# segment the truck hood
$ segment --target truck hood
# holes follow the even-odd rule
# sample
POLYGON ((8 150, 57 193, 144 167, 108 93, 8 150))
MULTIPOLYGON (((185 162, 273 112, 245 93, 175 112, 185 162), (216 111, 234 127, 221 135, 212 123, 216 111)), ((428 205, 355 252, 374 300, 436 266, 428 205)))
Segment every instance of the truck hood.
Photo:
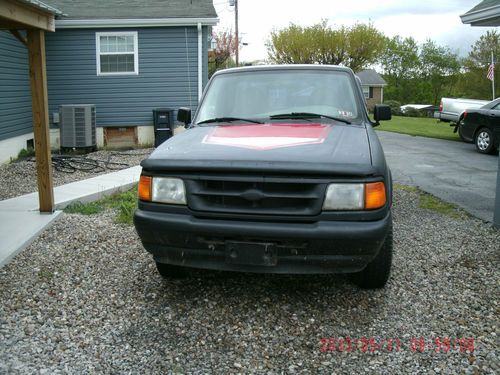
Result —
POLYGON ((158 147, 141 165, 147 170, 154 171, 176 170, 180 171, 221 170, 262 172, 262 170, 284 173, 294 172, 312 174, 376 175, 372 166, 369 142, 365 127, 359 125, 296 123, 290 124, 248 124, 194 127, 171 138, 158 147))

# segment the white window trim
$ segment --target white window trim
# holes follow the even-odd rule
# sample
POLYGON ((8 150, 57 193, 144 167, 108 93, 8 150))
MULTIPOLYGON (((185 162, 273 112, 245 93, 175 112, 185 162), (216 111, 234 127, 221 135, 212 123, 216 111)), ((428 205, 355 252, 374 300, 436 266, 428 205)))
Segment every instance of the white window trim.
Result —
MULTIPOLYGON (((138 32, 136 31, 134 32, 96 32, 96 64, 97 76, 110 76, 133 75, 139 75, 138 54, 138 32), (101 63, 100 59, 101 55, 100 48, 100 36, 133 36, 134 40, 134 72, 101 72, 101 63)), ((112 52, 104 54, 110 55, 114 54, 118 55, 127 54, 123 52, 112 52)))
POLYGON ((363 90, 363 92, 365 99, 370 99, 370 86, 362 86, 363 90), (368 91, 365 91, 366 90, 368 91))

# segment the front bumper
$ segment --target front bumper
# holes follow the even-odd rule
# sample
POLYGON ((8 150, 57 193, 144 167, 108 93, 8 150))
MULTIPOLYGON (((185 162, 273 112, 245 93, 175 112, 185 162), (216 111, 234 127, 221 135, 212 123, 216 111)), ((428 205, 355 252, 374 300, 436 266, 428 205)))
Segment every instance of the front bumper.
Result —
POLYGON ((151 253, 158 262, 181 266, 218 270, 266 273, 287 273, 308 274, 356 272, 362 270, 378 253, 384 241, 392 219, 390 212, 382 219, 371 221, 322 221, 306 223, 259 221, 225 220, 198 218, 191 215, 150 211, 137 209, 134 216, 135 227, 146 250, 151 253), (273 265, 234 264, 227 261, 227 242, 244 241, 248 243, 272 243, 277 260, 273 265))

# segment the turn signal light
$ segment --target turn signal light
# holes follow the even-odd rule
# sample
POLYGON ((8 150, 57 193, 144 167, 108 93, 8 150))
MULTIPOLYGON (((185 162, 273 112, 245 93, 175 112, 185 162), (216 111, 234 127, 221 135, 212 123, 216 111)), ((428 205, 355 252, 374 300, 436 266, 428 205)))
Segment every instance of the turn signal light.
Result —
POLYGON ((385 186, 383 182, 377 182, 373 183, 369 183, 365 184, 365 209, 375 209, 383 207, 386 203, 386 197, 385 186))
POLYGON ((138 189, 138 196, 140 200, 147 201, 151 201, 152 199, 152 177, 148 176, 142 176, 141 174, 138 189))

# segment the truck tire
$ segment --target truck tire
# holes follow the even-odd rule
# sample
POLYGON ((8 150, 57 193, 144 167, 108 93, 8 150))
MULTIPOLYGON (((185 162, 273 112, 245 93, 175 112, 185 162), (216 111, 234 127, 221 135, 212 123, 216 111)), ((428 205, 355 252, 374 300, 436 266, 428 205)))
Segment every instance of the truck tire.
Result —
POLYGON ((181 278, 185 276, 186 276, 186 272, 184 268, 183 267, 157 262, 155 262, 156 264, 157 269, 160 275, 164 278, 172 278, 170 279, 181 278))
POLYGON ((489 129, 483 127, 477 131, 475 138, 475 142, 476 150, 480 153, 487 154, 491 154, 495 152, 494 139, 493 132, 489 129))
POLYGON ((366 289, 376 289, 383 288, 386 284, 390 276, 392 262, 393 244, 393 240, 392 217, 390 227, 385 239, 384 243, 375 259, 372 260, 362 271, 351 274, 352 281, 361 288, 366 289))

